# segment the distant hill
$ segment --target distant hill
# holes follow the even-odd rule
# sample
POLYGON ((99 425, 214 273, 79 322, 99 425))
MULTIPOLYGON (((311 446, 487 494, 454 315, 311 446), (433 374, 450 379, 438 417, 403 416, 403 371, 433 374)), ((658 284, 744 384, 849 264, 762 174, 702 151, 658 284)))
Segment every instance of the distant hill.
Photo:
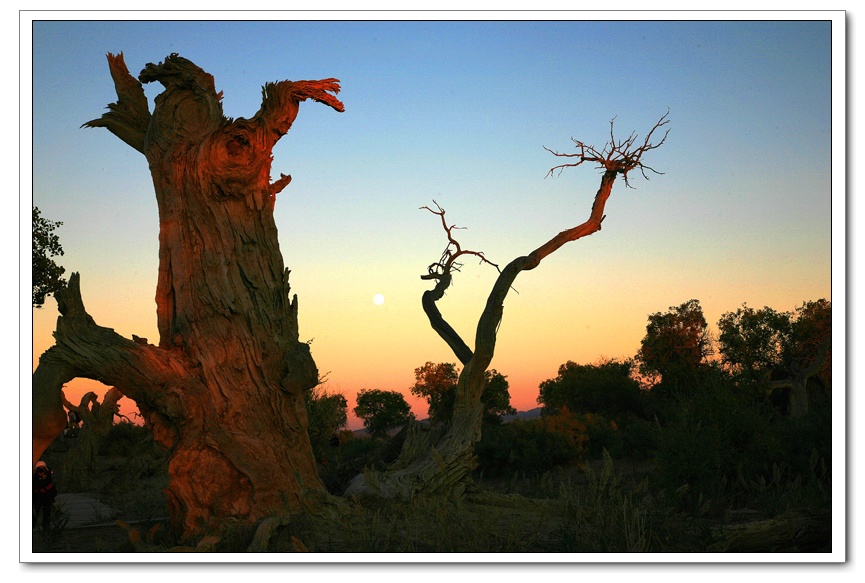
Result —
POLYGON ((515 420, 526 420, 533 419, 537 418, 541 416, 542 407, 538 407, 525 411, 518 411, 516 415, 511 415, 503 416, 502 419, 505 423, 515 420))
MULTIPOLYGON (((507 415, 502 417, 503 422, 506 423, 516 420, 528 420, 537 418, 541 416, 542 406, 525 411, 518 411, 516 415, 507 415)), ((354 430, 355 437, 368 437, 368 434, 365 428, 354 430)), ((427 424, 429 419, 420 419, 419 422, 423 424, 427 424)), ((398 430, 398 429, 393 431, 394 435, 398 430)))

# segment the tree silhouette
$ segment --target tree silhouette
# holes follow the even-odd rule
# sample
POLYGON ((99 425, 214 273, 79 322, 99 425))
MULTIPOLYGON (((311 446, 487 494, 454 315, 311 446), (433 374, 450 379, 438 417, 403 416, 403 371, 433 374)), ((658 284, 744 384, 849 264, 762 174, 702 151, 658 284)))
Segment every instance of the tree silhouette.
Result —
POLYGON ((63 429, 65 419, 60 394, 61 385, 76 377, 91 378, 113 387, 135 402, 157 441, 170 449, 168 498, 171 529, 183 541, 192 541, 206 533, 219 536, 231 529, 322 504, 327 493, 318 475, 308 436, 303 394, 318 384, 318 372, 307 344, 299 340, 297 297, 290 294, 289 275, 280 252, 273 212, 276 197, 292 179, 285 174, 271 183, 272 148, 291 129, 302 101, 313 100, 343 112, 337 79, 265 83, 260 110, 250 118, 226 119, 213 77, 187 59, 172 53, 160 64, 147 64, 136 79, 130 75, 122 55, 107 55, 118 100, 99 118, 83 126, 105 128, 143 155, 152 175, 159 212, 159 267, 156 290, 158 346, 133 334, 131 340, 95 323, 84 307, 78 274, 73 274, 67 286, 56 293, 60 315, 53 345, 41 357, 33 376, 34 461, 63 429), (151 114, 142 84, 156 81, 164 85, 151 114))
POLYGON ((66 270, 61 266, 57 265, 53 258, 64 254, 59 238, 53 231, 64 223, 51 221, 42 217, 39 208, 33 206, 32 235, 32 304, 34 308, 41 308, 47 296, 62 288, 65 284, 65 279, 61 277, 66 270))
POLYGON ((453 413, 444 433, 423 432, 414 426, 409 432, 399 460, 389 470, 357 476, 348 487, 347 494, 410 498, 419 493, 442 493, 460 495, 470 484, 470 473, 474 466, 473 455, 474 444, 480 439, 484 407, 481 398, 488 368, 493 357, 504 301, 519 273, 537 268, 543 259, 566 244, 599 231, 605 217, 604 209, 617 177, 621 175, 628 187, 630 173, 636 170, 648 179, 648 172, 658 173, 644 163, 643 156, 665 143, 669 129, 658 140, 655 134, 668 124, 667 113, 659 119, 640 143, 634 133, 620 141, 614 136, 614 119, 610 123, 610 140, 600 149, 575 139, 576 153, 562 153, 547 149, 552 154, 569 160, 550 169, 547 176, 559 175, 564 169, 591 163, 602 171, 600 187, 595 195, 589 218, 581 224, 564 230, 527 255, 516 258, 501 269, 478 321, 473 350, 443 317, 437 306, 463 261, 471 258, 500 269, 481 252, 463 249, 454 235, 455 226, 447 222, 444 209, 434 201, 435 207, 421 207, 439 217, 448 242, 441 258, 429 266, 422 279, 435 282, 433 289, 423 292, 422 305, 432 328, 445 342, 463 365, 458 381, 453 413))
POLYGON ((357 405, 354 409, 355 416, 363 420, 364 426, 372 437, 385 438, 390 430, 403 426, 414 417, 407 402, 401 393, 394 391, 385 391, 377 389, 362 389, 358 394, 356 399, 357 405))
POLYGON ((698 299, 692 299, 678 306, 671 306, 667 312, 659 312, 649 315, 646 334, 642 340, 638 356, 640 363, 640 372, 645 375, 660 374, 664 385, 669 387, 676 383, 692 380, 694 376, 706 362, 707 357, 714 353, 707 323, 698 299))

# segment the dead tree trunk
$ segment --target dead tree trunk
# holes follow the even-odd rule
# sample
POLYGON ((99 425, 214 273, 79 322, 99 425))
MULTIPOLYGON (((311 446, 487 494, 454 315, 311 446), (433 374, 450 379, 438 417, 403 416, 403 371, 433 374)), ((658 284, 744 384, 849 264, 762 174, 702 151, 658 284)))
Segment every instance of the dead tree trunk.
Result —
POLYGON ((95 472, 98 450, 113 425, 114 416, 119 413, 118 401, 123 396, 117 388, 113 387, 106 392, 101 404, 95 392, 89 392, 82 397, 79 405, 74 405, 61 394, 64 406, 69 412, 75 412, 84 425, 64 459, 61 487, 66 490, 79 491, 86 489, 89 485, 95 472))
POLYGON ((600 231, 606 204, 617 176, 621 174, 628 185, 628 173, 634 169, 655 171, 642 162, 642 155, 664 144, 666 133, 658 143, 651 142, 654 131, 668 123, 665 114, 649 132, 643 144, 635 145, 635 134, 618 143, 614 138, 612 121, 610 125, 610 142, 600 151, 577 140, 577 154, 561 154, 551 151, 555 156, 576 157, 578 161, 554 167, 547 174, 586 162, 595 162, 603 171, 600 186, 595 196, 589 218, 581 224, 561 232, 528 255, 516 258, 500 271, 477 325, 474 351, 465 343, 443 317, 436 304, 450 285, 454 271, 458 271, 461 265, 457 260, 465 256, 473 256, 493 265, 482 253, 463 249, 453 236, 454 226, 447 225, 444 209, 437 205, 436 210, 424 207, 440 217, 449 242, 440 261, 431 265, 423 279, 436 280, 436 287, 423 293, 422 304, 432 327, 448 345, 464 366, 458 380, 454 410, 446 431, 440 438, 418 430, 410 431, 400 457, 392 467, 382 472, 367 472, 356 477, 349 485, 345 495, 410 498, 420 493, 460 495, 470 483, 470 474, 474 467, 473 449, 481 436, 483 408, 481 398, 485 379, 484 375, 493 358, 505 300, 517 276, 538 266, 543 259, 567 243, 600 231))
POLYGON ((789 389, 789 416, 794 419, 803 417, 808 413, 809 405, 808 381, 821 370, 827 359, 831 342, 831 335, 827 335, 819 347, 812 361, 806 366, 794 365, 791 378, 769 382, 769 392, 776 389, 789 389))
POLYGON ((265 84, 261 108, 251 119, 226 119, 211 75, 175 54, 160 64, 148 64, 136 80, 130 75, 121 55, 107 55, 118 98, 101 118, 84 124, 88 127, 104 127, 145 156, 153 178, 159 212, 159 269, 156 296, 159 346, 135 336, 130 340, 96 324, 84 309, 77 273, 71 277, 67 289, 56 294, 60 313, 54 346, 44 353, 34 374, 34 457, 57 435, 57 413, 63 414, 59 396, 61 384, 75 377, 92 378, 113 386, 136 403, 156 439, 170 449, 168 496, 171 525, 184 541, 207 532, 217 534, 232 525, 249 525, 269 515, 281 515, 319 504, 327 493, 319 480, 308 437, 303 393, 316 385, 319 376, 308 345, 299 341, 297 298, 291 299, 288 275, 279 248, 273 213, 275 197, 291 180, 285 175, 270 183, 272 148, 294 123, 301 102, 310 98, 343 112, 337 79, 265 84), (158 81, 166 88, 157 98, 151 115, 141 83, 158 81))

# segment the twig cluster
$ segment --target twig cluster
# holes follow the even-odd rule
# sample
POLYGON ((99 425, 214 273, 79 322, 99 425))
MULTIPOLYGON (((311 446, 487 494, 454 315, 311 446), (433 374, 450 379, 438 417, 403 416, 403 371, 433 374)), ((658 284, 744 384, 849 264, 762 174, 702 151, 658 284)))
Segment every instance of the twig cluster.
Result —
POLYGON ((652 138, 656 131, 669 123, 667 118, 669 114, 669 109, 651 129, 642 144, 637 146, 637 133, 631 133, 627 139, 617 141, 614 134, 614 117, 610 122, 610 140, 600 150, 579 140, 571 138, 579 152, 573 153, 562 153, 543 147, 549 152, 558 157, 577 158, 576 162, 566 163, 555 166, 549 170, 546 176, 550 176, 561 173, 565 168, 578 166, 585 162, 594 162, 598 164, 598 168, 622 174, 626 186, 631 187, 628 178, 628 173, 635 168, 639 168, 644 178, 649 179, 646 171, 658 174, 663 174, 642 162, 642 156, 649 151, 659 148, 666 140, 669 130, 667 129, 660 141, 653 143, 652 138))
POLYGON ((479 258, 481 263, 486 263, 492 265, 500 272, 499 266, 487 259, 482 252, 463 249, 453 235, 454 229, 465 229, 454 225, 448 225, 445 219, 445 210, 433 199, 436 208, 435 210, 426 205, 420 208, 425 209, 434 214, 440 216, 442 224, 448 239, 448 243, 439 261, 431 264, 428 268, 428 273, 421 278, 424 279, 439 279, 445 274, 449 274, 454 271, 459 271, 463 264, 456 261, 460 256, 471 255, 479 258))

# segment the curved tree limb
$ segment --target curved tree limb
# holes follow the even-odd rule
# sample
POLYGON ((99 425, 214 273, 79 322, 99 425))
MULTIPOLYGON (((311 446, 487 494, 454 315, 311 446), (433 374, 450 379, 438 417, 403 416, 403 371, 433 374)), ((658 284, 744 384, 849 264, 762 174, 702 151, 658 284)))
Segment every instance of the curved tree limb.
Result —
POLYGON ((344 112, 344 105, 335 95, 340 92, 339 80, 332 78, 320 80, 283 81, 276 83, 266 83, 262 90, 262 105, 258 112, 253 116, 252 121, 260 124, 272 132, 273 144, 283 135, 288 132, 298 114, 300 102, 310 99, 329 106, 339 112, 344 112))
POLYGON ((473 355, 472 351, 459 335, 443 317, 437 306, 436 302, 442 298, 446 290, 451 284, 453 271, 459 271, 463 265, 456 260, 465 255, 477 256, 482 263, 488 263, 500 271, 497 265, 488 260, 483 253, 463 249, 453 234, 453 230, 459 228, 454 225, 448 225, 445 216, 445 211, 437 202, 433 201, 436 207, 435 211, 428 206, 420 207, 439 216, 448 240, 448 243, 439 261, 430 265, 427 274, 420 278, 427 280, 436 280, 436 286, 431 290, 425 291, 422 296, 422 306, 429 320, 431 326, 448 345, 463 365, 467 365, 473 355))
MULTIPOLYGON (((185 363, 166 350, 124 338, 111 329, 98 326, 84 308, 80 293, 79 274, 73 272, 66 288, 56 293, 60 313, 55 334, 55 344, 42 355, 33 376, 33 385, 34 463, 49 445, 64 430, 66 416, 63 409, 62 390, 64 384, 78 377, 90 378, 116 387, 119 392, 135 401, 146 409, 149 403, 169 403, 176 400, 176 393, 182 389, 183 379, 187 376, 185 363)), ((172 406, 164 406, 160 409, 171 415, 172 406)))

